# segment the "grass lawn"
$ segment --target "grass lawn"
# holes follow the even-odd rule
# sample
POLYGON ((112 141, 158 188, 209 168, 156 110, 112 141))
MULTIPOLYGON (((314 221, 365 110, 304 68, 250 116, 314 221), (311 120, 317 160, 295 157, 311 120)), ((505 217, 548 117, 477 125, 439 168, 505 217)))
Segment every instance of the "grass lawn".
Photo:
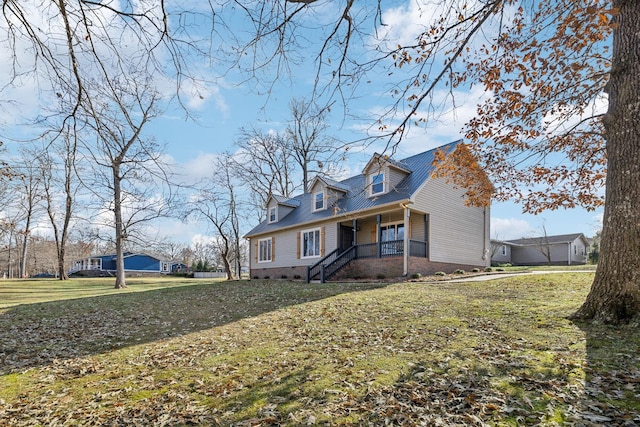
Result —
POLYGON ((113 279, 86 279, 63 283, 56 281, 0 281, 0 425, 18 426, 232 425, 236 426, 313 425, 430 425, 513 426, 527 425, 640 426, 640 333, 637 327, 609 327, 574 323, 566 319, 584 300, 593 276, 589 272, 511 277, 488 282, 458 283, 332 283, 323 285, 284 281, 130 280, 126 291, 111 290, 113 279))

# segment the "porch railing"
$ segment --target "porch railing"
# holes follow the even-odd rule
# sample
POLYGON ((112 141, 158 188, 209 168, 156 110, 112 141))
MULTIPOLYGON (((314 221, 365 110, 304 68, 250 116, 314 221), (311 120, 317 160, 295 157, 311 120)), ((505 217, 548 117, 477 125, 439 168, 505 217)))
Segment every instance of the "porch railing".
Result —
MULTIPOLYGON (((384 242, 364 244, 352 246, 339 254, 339 249, 335 250, 313 265, 307 268, 307 282, 314 280, 319 280, 323 283, 353 260, 358 259, 398 256, 404 256, 404 240, 393 240, 384 242), (380 249, 380 255, 378 255, 378 246, 380 249)), ((420 257, 428 257, 428 247, 427 242, 413 240, 409 240, 409 256, 420 257)))
POLYGON ((313 280, 319 279, 324 283, 322 275, 325 265, 334 262, 338 255, 339 249, 336 249, 327 255, 316 263, 311 266, 307 267, 307 283, 313 280))

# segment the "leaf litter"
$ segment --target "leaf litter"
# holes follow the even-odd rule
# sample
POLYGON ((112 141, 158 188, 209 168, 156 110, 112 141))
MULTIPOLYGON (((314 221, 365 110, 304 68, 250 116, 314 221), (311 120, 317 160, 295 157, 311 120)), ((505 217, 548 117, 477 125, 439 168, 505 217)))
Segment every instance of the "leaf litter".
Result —
POLYGON ((0 424, 12 426, 172 426, 181 425, 258 426, 297 425, 482 426, 539 425, 558 426, 640 426, 640 336, 635 328, 577 325, 566 319, 588 290, 589 280, 585 275, 555 275, 476 284, 404 283, 370 286, 359 284, 308 285, 283 281, 261 282, 236 282, 231 285, 196 287, 173 293, 142 293, 121 298, 80 301, 3 313, 0 319, 1 369, 0 424))

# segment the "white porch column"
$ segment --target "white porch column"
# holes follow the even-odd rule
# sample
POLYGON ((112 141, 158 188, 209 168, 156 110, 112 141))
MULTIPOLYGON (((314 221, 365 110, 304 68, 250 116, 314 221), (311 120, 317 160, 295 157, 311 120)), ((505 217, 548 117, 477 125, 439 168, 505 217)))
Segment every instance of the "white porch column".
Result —
POLYGON ((403 248, 403 276, 407 276, 409 272, 408 273, 409 263, 409 251, 410 247, 409 243, 410 237, 409 233, 410 227, 410 210, 407 204, 402 203, 402 206, 404 210, 404 220, 403 218, 404 225, 403 248))

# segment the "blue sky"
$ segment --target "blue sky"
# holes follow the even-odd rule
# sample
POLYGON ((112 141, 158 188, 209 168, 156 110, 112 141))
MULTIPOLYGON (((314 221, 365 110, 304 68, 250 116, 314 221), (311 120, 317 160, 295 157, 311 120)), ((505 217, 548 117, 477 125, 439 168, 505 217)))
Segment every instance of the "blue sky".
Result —
MULTIPOLYGON (((308 97, 311 92, 315 73, 313 56, 306 58, 301 52, 299 64, 291 64, 290 72, 266 91, 266 82, 249 81, 239 85, 243 76, 226 73, 223 77, 224 67, 213 63, 207 73, 215 77, 198 89, 184 88, 189 107, 198 120, 185 119, 184 111, 174 107, 168 109, 148 126, 145 134, 166 145, 166 154, 175 164, 176 171, 192 181, 211 174, 211 161, 221 152, 232 149, 241 127, 254 127, 264 130, 283 130, 289 117, 288 104, 292 97, 308 97)), ((491 210, 491 237, 499 239, 513 239, 541 235, 543 225, 549 235, 582 232, 589 237, 601 228, 602 209, 591 212, 581 209, 575 209, 544 212, 536 216, 523 214, 519 205, 507 202, 493 204, 491 210)), ((460 139, 464 123, 473 116, 476 103, 484 97, 479 87, 455 94, 456 109, 446 105, 426 126, 412 128, 398 147, 394 157, 400 159, 460 139)), ((364 138, 375 126, 376 116, 393 102, 388 93, 390 82, 383 73, 369 76, 371 82, 353 99, 348 101, 349 116, 345 116, 339 104, 331 116, 329 133, 347 142, 364 138)), ((388 38, 403 43, 415 37, 423 27, 425 9, 418 8, 415 0, 398 1, 381 12, 388 38)), ((161 225, 176 240, 187 242, 206 239, 208 233, 201 225, 172 220, 161 225)), ((374 151, 383 151, 384 143, 374 143, 353 151, 344 166, 346 176, 359 173, 374 151)), ((5 92, 5 96, 15 96, 27 101, 22 103, 23 115, 29 116, 28 110, 37 110, 37 102, 32 98, 38 96, 37 88, 27 84, 19 89, 5 92)), ((6 147, 13 153, 19 144, 7 142, 6 147)), ((13 134, 21 134, 20 129, 13 129, 13 134)), ((445 89, 442 93, 443 100, 448 94, 445 89)), ((318 17, 323 18, 321 6, 318 17)), ((270 82, 273 76, 265 78, 270 82)), ((324 7, 331 8, 328 2, 324 7)))

